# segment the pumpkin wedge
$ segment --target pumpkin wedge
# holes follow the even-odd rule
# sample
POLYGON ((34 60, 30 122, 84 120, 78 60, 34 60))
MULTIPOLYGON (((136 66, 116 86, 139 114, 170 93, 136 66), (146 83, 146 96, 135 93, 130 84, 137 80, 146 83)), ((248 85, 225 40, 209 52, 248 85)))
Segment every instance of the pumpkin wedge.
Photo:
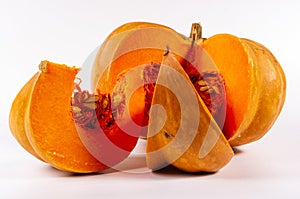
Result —
MULTIPOLYGON (((65 65, 61 65, 46 61, 42 61, 39 67, 40 71, 34 76, 34 78, 27 83, 30 89, 23 93, 26 97, 27 103, 25 114, 18 115, 13 111, 19 109, 18 104, 13 104, 11 121, 20 121, 24 120, 24 123, 12 124, 10 126, 19 126, 25 129, 26 136, 31 146, 39 157, 54 167, 64 171, 86 173, 99 171, 107 168, 107 166, 101 163, 90 154, 82 143, 77 132, 72 115, 71 102, 71 98, 74 87, 74 79, 79 70, 74 67, 68 67, 65 65)), ((21 100, 21 96, 17 96, 15 100, 21 100)), ((19 131, 24 138, 24 131, 19 131)))
POLYGON ((223 129, 224 134, 227 138, 232 146, 236 146, 246 144, 257 140, 267 133, 274 123, 278 116, 284 104, 286 92, 286 82, 284 73, 280 65, 274 56, 267 48, 256 42, 246 39, 239 38, 229 34, 218 34, 202 41, 202 45, 214 61, 223 77, 225 84, 226 96, 227 102, 225 123, 223 129))
POLYGON ((234 154, 231 147, 201 98, 191 82, 188 75, 185 72, 172 53, 168 53, 163 59, 161 68, 158 77, 156 86, 154 92, 150 114, 150 123, 148 128, 147 145, 147 163, 148 167, 154 170, 160 169, 170 164, 186 172, 215 172, 222 168, 230 161, 234 154))

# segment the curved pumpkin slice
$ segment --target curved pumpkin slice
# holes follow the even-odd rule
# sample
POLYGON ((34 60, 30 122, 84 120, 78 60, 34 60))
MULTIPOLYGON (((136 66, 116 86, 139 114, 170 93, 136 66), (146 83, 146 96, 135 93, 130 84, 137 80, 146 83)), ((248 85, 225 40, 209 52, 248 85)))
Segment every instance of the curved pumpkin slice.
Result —
POLYGON ((224 166, 230 161, 234 154, 229 144, 224 136, 191 82, 189 78, 172 54, 169 54, 165 56, 159 73, 150 111, 150 124, 148 129, 147 146, 147 164, 150 169, 157 170, 171 164, 184 171, 191 172, 216 172, 224 166))
POLYGON ((27 137, 24 125, 24 123, 26 108, 28 105, 30 96, 34 87, 35 83, 39 77, 39 73, 36 73, 24 86, 19 92, 15 98, 12 104, 9 117, 9 126, 12 133, 15 138, 22 147, 28 152, 37 158, 41 160, 43 159, 35 152, 35 151, 32 147, 27 137))
POLYGON ((271 127, 278 116, 283 104, 285 97, 285 79, 284 74, 278 62, 269 50, 259 44, 227 34, 218 34, 204 41, 202 45, 214 61, 223 77, 225 82, 227 103, 225 124, 223 130, 224 134, 227 138, 232 146, 240 145, 255 141, 262 137, 271 127))
POLYGON ((107 167, 94 158, 87 150, 81 141, 78 134, 72 117, 71 102, 71 98, 74 87, 74 79, 79 70, 74 67, 71 68, 64 65, 55 64, 44 60, 40 65, 40 72, 34 85, 31 96, 29 100, 29 105, 25 115, 25 127, 28 138, 32 146, 39 156, 53 166, 61 170, 72 172, 78 172, 83 173, 94 172, 106 169, 107 167))

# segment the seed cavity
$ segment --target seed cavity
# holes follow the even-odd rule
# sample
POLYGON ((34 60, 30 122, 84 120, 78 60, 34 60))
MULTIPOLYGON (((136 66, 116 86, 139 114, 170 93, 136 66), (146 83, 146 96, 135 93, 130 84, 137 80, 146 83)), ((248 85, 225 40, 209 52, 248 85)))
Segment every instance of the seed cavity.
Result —
POLYGON ((87 91, 82 91, 78 84, 75 83, 74 91, 71 102, 72 102, 72 115, 75 123, 83 128, 88 129, 93 129, 99 126, 105 131, 110 129, 115 123, 115 121, 112 115, 111 99, 109 94, 99 94, 101 93, 94 94, 87 91))
POLYGON ((199 73, 195 73, 192 75, 190 75, 190 79, 195 87, 198 93, 204 102, 206 106, 212 114, 213 115, 217 114, 219 110, 222 110, 225 105, 224 103, 225 101, 225 87, 224 82, 222 76, 218 73, 214 71, 209 72, 208 70, 207 72, 199 73))

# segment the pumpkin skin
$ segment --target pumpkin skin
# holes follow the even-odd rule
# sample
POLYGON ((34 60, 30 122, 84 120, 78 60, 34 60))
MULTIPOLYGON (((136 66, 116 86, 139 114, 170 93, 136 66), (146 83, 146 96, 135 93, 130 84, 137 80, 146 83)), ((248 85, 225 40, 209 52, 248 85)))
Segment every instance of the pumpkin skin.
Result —
POLYGON ((213 59, 224 79, 225 83, 227 103, 227 112, 223 132, 232 146, 237 146, 253 142, 264 136, 273 125, 280 113, 284 103, 286 94, 286 81, 284 73, 279 63, 271 52, 264 46, 252 40, 240 38, 229 34, 219 34, 207 39, 202 42, 203 47, 213 59))
POLYGON ((76 173, 89 173, 102 171, 118 163, 128 156, 135 145, 137 140, 136 138, 129 138, 130 142, 121 145, 125 151, 121 155, 117 153, 112 154, 105 142, 97 136, 91 137, 97 133, 101 134, 103 139, 107 136, 118 143, 119 139, 128 140, 118 128, 114 128, 112 132, 100 133, 98 128, 88 130, 84 129, 74 121, 72 107, 72 94, 74 91, 74 81, 79 69, 61 64, 57 64, 47 61, 42 61, 39 67, 40 71, 28 82, 16 97, 11 108, 10 119, 10 125, 12 132, 23 139, 17 139, 23 144, 24 148, 40 159, 43 160, 52 166, 60 170, 76 173), (107 161, 100 162, 100 157, 112 157, 107 161), (20 107, 22 100, 25 100, 26 104, 20 107))
POLYGON ((25 126, 24 125, 24 121, 26 112, 26 108, 28 105, 31 93, 32 93, 33 87, 35 83, 38 78, 38 73, 37 73, 27 82, 19 92, 15 98, 11 107, 9 118, 9 124, 10 130, 15 138, 22 147, 28 152, 32 155, 39 159, 43 161, 42 159, 35 151, 32 147, 30 143, 26 134, 25 126))

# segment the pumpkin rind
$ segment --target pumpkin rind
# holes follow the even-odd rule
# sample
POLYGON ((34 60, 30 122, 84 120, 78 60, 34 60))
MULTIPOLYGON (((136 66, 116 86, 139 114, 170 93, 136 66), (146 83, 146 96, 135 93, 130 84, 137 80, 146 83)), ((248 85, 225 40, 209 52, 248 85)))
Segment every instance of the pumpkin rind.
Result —
POLYGON ((38 79, 39 73, 36 73, 23 87, 19 92, 15 98, 13 102, 10 110, 9 121, 9 125, 11 132, 20 145, 28 152, 37 158, 43 161, 42 159, 35 151, 32 147, 27 137, 26 132, 24 125, 24 121, 25 117, 26 109, 28 105, 30 97, 29 97, 32 93, 35 83, 38 79))

